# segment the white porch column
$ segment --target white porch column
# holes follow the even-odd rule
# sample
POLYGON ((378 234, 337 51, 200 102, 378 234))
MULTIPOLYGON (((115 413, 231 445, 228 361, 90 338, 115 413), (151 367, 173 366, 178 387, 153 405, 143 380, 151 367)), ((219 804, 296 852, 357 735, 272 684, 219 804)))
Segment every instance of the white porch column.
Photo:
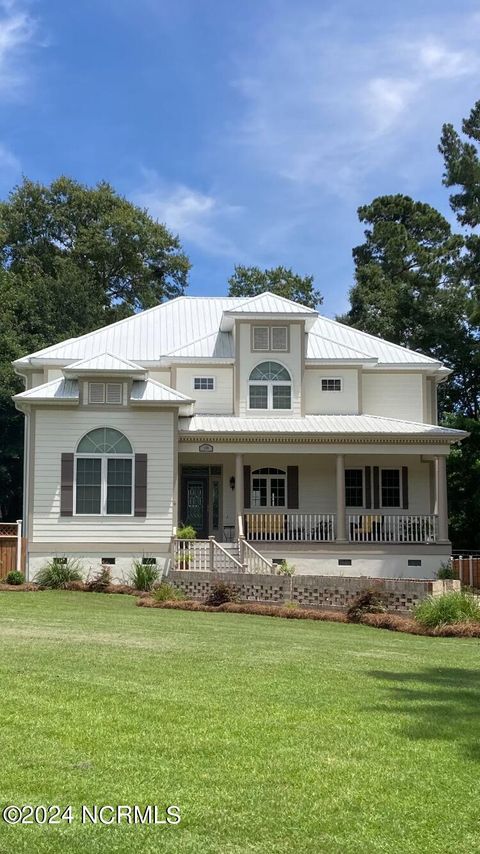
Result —
POLYGON ((235 534, 238 539, 240 531, 239 530, 239 525, 238 521, 240 516, 243 516, 244 508, 244 490, 243 467, 243 454, 237 453, 235 456, 235 534))
POLYGON ((438 533, 440 542, 448 542, 448 516, 447 493, 446 456, 437 456, 435 459, 435 512, 438 516, 438 533))
POLYGON ((336 542, 347 542, 345 502, 345 459, 343 454, 337 454, 336 459, 336 542))

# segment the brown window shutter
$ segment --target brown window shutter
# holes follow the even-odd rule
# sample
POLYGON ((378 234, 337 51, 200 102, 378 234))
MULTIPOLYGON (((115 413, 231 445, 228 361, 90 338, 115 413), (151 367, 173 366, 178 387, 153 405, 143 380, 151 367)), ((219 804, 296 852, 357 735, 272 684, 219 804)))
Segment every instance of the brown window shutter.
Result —
POLYGON ((147 455, 140 453, 135 455, 135 488, 134 492, 135 496, 135 502, 134 515, 138 517, 145 517, 147 514, 147 455))
POLYGON ((379 470, 379 466, 373 466, 373 505, 374 509, 378 509, 380 506, 380 489, 379 470))
POLYGON ((287 505, 288 509, 298 509, 299 505, 299 489, 298 470, 298 466, 287 466, 287 505))
POLYGON ((251 466, 244 465, 243 469, 244 491, 244 508, 250 508, 251 492, 251 466))
POLYGON ((74 453, 63 453, 61 456, 61 479, 60 502, 60 516, 73 516, 73 492, 74 470, 74 453))
POLYGON ((402 466, 402 505, 403 509, 408 509, 409 505, 408 488, 408 466, 402 466))
POLYGON ((372 495, 371 472, 371 467, 366 465, 365 470, 365 507, 369 510, 372 506, 372 495))

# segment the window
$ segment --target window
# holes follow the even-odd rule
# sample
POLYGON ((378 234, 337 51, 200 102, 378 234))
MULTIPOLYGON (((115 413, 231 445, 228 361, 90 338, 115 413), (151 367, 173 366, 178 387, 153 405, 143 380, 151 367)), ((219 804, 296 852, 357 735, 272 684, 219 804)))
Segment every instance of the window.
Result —
POLYGON ((347 507, 363 507, 364 502, 363 491, 363 469, 345 469, 345 501, 347 507))
POLYGON ((131 515, 133 504, 133 452, 129 440, 116 429, 105 427, 92 430, 81 439, 77 447, 75 471, 75 514, 80 515, 131 515))
POLYGON ((323 377, 321 380, 321 388, 322 392, 342 392, 342 378, 337 378, 323 377))
POLYGON ((273 508, 286 506, 286 472, 277 468, 265 467, 256 470, 252 472, 251 499, 251 507, 257 507, 273 508))
POLYGON ((401 507, 400 469, 385 469, 387 468, 381 470, 381 507, 401 507))
POLYGON ((194 377, 194 390, 207 390, 211 391, 215 390, 215 377, 210 377, 203 376, 199 377, 194 377))
POLYGON ((286 368, 275 362, 263 362, 255 367, 249 377, 249 408, 260 410, 291 410, 291 377, 286 368))
POLYGON ((104 404, 121 405, 123 402, 123 388, 122 383, 105 383, 93 382, 89 384, 89 394, 88 398, 90 404, 104 404))
POLYGON ((258 326, 254 325, 252 328, 252 351, 271 351, 284 352, 288 351, 289 342, 288 337, 288 326, 258 326))

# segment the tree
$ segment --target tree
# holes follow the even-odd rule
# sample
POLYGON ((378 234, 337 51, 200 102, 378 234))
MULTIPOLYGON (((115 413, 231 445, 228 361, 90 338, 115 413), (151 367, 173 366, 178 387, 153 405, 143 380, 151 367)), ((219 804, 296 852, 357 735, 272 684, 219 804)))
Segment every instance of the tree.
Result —
POLYGON ((262 270, 256 266, 248 267, 236 264, 233 274, 228 281, 229 287, 229 296, 236 297, 253 297, 268 291, 314 309, 324 301, 320 292, 314 289, 314 276, 301 276, 294 273, 291 269, 280 266, 275 268, 262 270))
POLYGON ((25 179, 0 206, 0 425, 2 440, 0 447, 0 518, 14 518, 21 513, 21 484, 23 419, 13 406, 10 396, 22 389, 21 379, 12 372, 11 361, 27 353, 70 337, 75 337, 183 293, 186 286, 190 264, 178 239, 141 209, 116 193, 111 186, 103 182, 92 188, 86 187, 66 177, 62 177, 45 186, 25 179))

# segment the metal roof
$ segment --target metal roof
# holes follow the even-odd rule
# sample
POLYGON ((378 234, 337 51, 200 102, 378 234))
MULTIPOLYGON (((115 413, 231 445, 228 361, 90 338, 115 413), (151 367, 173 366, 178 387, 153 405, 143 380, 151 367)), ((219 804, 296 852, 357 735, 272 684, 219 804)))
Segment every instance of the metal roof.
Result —
POLYGON ((78 380, 59 378, 44 384, 29 389, 14 396, 13 400, 26 401, 50 401, 54 402, 59 401, 78 401, 79 395, 78 380))
POLYGON ((145 376, 145 369, 137 364, 106 352, 90 358, 82 360, 69 365, 64 369, 65 376, 75 376, 83 374, 88 374, 97 372, 101 373, 118 374, 131 376, 140 374, 145 376))
POLYGON ((153 403, 162 402, 176 404, 190 404, 194 401, 185 395, 165 385, 151 379, 147 380, 133 380, 130 398, 131 403, 149 402, 153 403))
POLYGON ((437 426, 370 415, 308 415, 301 418, 276 418, 209 416, 196 415, 190 418, 179 418, 179 433, 185 436, 195 434, 212 436, 219 434, 296 434, 300 436, 306 434, 324 436, 339 435, 386 436, 394 437, 411 436, 455 440, 466 437, 466 432, 437 426))
POLYGON ((261 306, 268 307, 268 316, 273 303, 282 306, 281 313, 285 314, 285 303, 289 306, 288 314, 308 316, 312 324, 308 339, 307 359, 376 359, 380 365, 397 365, 435 367, 441 363, 424 355, 398 346, 325 317, 319 316, 311 309, 268 294, 249 300, 225 297, 179 297, 75 339, 70 339, 40 350, 15 362, 17 368, 51 363, 64 364, 97 358, 106 354, 137 363, 156 363, 162 358, 173 361, 177 358, 206 358, 233 359, 235 355, 232 333, 220 331, 224 312, 236 312, 242 305, 241 313, 247 313, 245 306, 255 306, 258 313, 261 306))

